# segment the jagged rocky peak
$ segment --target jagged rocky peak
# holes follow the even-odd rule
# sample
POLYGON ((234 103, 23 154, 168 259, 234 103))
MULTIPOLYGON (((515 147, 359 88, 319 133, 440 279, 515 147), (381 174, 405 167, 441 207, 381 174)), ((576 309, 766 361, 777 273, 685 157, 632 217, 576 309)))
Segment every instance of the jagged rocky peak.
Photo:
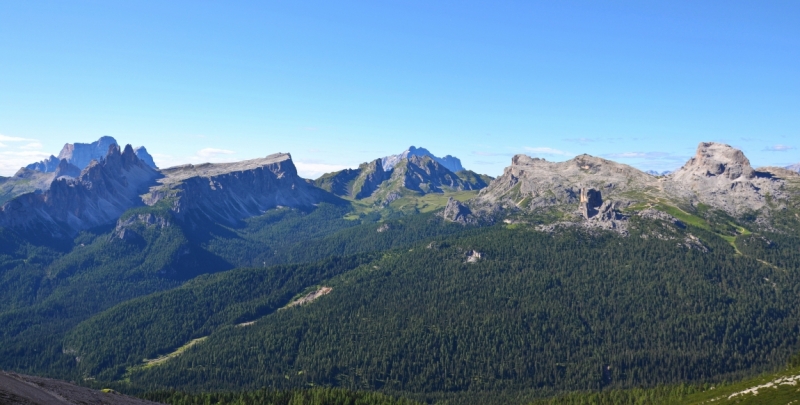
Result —
POLYGON ((148 152, 144 146, 139 146, 133 149, 136 156, 146 164, 154 169, 158 169, 152 157, 148 152))
MULTIPOLYGON (((40 193, 29 193, 21 195, 5 203, 0 209, 0 226, 15 229, 45 231, 55 236, 71 236, 82 230, 101 225, 114 223, 122 213, 131 208, 144 205, 139 195, 145 192, 153 185, 160 174, 137 158, 131 146, 127 145, 122 152, 117 144, 111 144, 103 160, 94 160, 83 170, 77 178, 61 177, 52 182, 48 190, 40 193)), ((66 161, 62 160, 61 169, 65 172, 75 172, 66 161)))
POLYGON ((363 163, 356 169, 346 169, 336 172, 328 173, 313 181, 314 185, 341 197, 351 197, 357 199, 362 199, 370 197, 380 186, 385 181, 389 179, 391 172, 384 171, 381 159, 377 159, 370 162, 363 163))
POLYGON ((65 177, 72 178, 76 178, 80 176, 81 170, 76 166, 71 164, 64 159, 62 159, 54 171, 54 178, 61 178, 65 177))
POLYGON ((387 156, 382 159, 384 171, 388 171, 394 168, 401 160, 409 158, 413 156, 428 156, 442 165, 452 172, 458 172, 464 170, 460 160, 456 157, 449 155, 442 157, 437 157, 425 148, 410 146, 407 150, 399 154, 387 156))
POLYGON ((52 155, 50 157, 39 162, 34 163, 30 164, 25 167, 26 169, 41 172, 47 173, 54 172, 58 166, 61 160, 56 157, 52 155))
POLYGON ((376 192, 382 183, 390 178, 391 171, 388 172, 384 170, 381 158, 367 163, 363 163, 358 167, 359 175, 355 180, 351 194, 357 199, 367 198, 376 192))
POLYGON ((108 136, 103 136, 96 141, 91 143, 83 143, 65 144, 58 156, 58 159, 65 159, 70 163, 81 169, 86 168, 92 160, 100 160, 104 159, 109 150, 112 145, 118 145, 116 140, 112 137, 108 136))
MULTIPOLYGON (((92 160, 103 160, 108 152, 111 145, 119 145, 114 138, 109 136, 103 136, 96 141, 91 143, 83 143, 65 144, 57 157, 52 155, 48 158, 39 162, 33 163, 26 166, 27 169, 48 173, 55 172, 62 160, 64 160, 81 170, 87 167, 92 160)), ((147 151, 144 146, 138 146, 133 151, 136 156, 152 168, 157 169, 152 157, 147 151)))
POLYGON ((477 190, 482 186, 464 180, 436 160, 429 156, 421 156, 415 155, 404 159, 396 166, 392 173, 391 180, 399 180, 397 181, 389 181, 410 190, 423 193, 440 193, 445 191, 445 189, 452 191, 477 190))
POLYGON ((677 180, 681 179, 685 179, 696 176, 701 177, 710 177, 721 176, 731 180, 735 180, 740 178, 747 179, 751 179, 756 176, 756 172, 751 166, 749 161, 742 151, 725 144, 710 142, 704 142, 699 144, 695 155, 682 167, 673 174, 673 178, 677 180))

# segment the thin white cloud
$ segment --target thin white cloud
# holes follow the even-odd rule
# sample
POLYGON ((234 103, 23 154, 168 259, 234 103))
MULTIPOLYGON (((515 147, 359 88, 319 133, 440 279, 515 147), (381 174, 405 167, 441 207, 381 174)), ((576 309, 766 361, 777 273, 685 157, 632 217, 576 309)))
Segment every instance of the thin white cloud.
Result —
POLYGON ((612 153, 601 155, 604 157, 612 159, 637 159, 654 160, 677 161, 683 161, 688 159, 688 157, 676 155, 666 152, 621 152, 619 153, 612 153))
POLYGON ((564 151, 548 147, 524 147, 525 151, 538 155, 546 155, 567 156, 573 156, 574 154, 564 151))
POLYGON ((347 166, 334 164, 329 164, 313 162, 309 162, 295 161, 294 163, 298 171, 298 174, 302 177, 311 179, 315 179, 319 177, 323 174, 342 170, 348 168, 347 166))
POLYGON ((50 156, 50 155, 41 151, 30 150, 26 151, 5 151, 0 152, 0 175, 6 176, 10 176, 17 172, 22 167, 26 166, 31 163, 45 159, 50 156))
POLYGON ((497 152, 477 151, 476 151, 471 152, 475 155, 482 156, 512 156, 515 154, 513 153, 501 153, 497 152))
POLYGON ((35 142, 31 142, 25 145, 19 147, 22 149, 29 149, 27 150, 34 149, 41 149, 43 146, 40 142, 36 141, 35 142))
POLYGON ((17 137, 8 136, 0 134, 0 141, 11 142, 39 142, 33 139, 17 137))
POLYGON ((195 154, 199 157, 206 158, 214 158, 220 155, 231 155, 236 153, 236 152, 229 150, 213 148, 205 148, 200 150, 195 154))
POLYGON ((782 152, 791 150, 795 149, 795 147, 781 144, 777 144, 777 145, 770 146, 764 149, 764 151, 777 152, 782 152))
POLYGON ((2 143, 0 143, 0 147, 6 147, 8 146, 2 143))
POLYGON ((605 156, 613 158, 642 158, 646 157, 646 153, 642 152, 623 152, 621 153, 614 153, 605 155, 605 156))

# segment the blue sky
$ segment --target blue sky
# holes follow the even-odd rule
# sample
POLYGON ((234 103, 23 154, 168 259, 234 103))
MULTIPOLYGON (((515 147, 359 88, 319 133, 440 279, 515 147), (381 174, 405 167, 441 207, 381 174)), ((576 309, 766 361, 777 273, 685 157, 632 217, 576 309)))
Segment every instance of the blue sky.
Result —
POLYGON ((11 175, 21 166, 58 152, 65 142, 88 142, 109 134, 122 143, 147 146, 161 167, 190 162, 238 160, 290 151, 302 175, 310 177, 404 150, 413 145, 460 157, 467 168, 498 176, 516 152, 562 161, 582 152, 610 158, 644 169, 667 170, 681 166, 701 141, 722 141, 743 149, 754 165, 787 165, 800 159, 800 2, 680 1, 566 1, 474 2, 468 1, 262 2, 153 1, 118 2, 96 1, 0 1, 0 175, 11 175))

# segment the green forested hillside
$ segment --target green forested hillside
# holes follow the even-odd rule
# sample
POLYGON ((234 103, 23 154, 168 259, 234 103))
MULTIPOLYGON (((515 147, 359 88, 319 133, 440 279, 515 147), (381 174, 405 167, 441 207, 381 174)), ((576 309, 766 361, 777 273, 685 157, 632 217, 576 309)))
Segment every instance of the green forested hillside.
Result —
POLYGON ((426 215, 403 218, 378 225, 370 215, 356 220, 343 219, 348 210, 338 206, 323 204, 309 212, 290 209, 275 209, 262 216, 250 219, 235 227, 224 227, 213 223, 193 222, 190 227, 182 225, 161 206, 138 208, 124 215, 122 219, 151 214, 164 219, 165 226, 153 226, 135 222, 126 228, 127 235, 121 238, 119 230, 107 228, 83 233, 71 241, 33 238, 0 229, 0 237, 4 242, 0 248, 0 368, 65 377, 77 371, 74 358, 62 343, 65 333, 83 320, 116 304, 144 295, 177 287, 198 275, 222 271, 241 266, 267 266, 285 263, 305 263, 323 260, 331 256, 383 250, 412 243, 431 236, 463 231, 460 225, 446 224, 438 217, 426 215), (386 231, 378 232, 379 226, 385 226, 386 231), (39 246, 29 240, 39 240, 39 246))
POLYGON ((313 388, 281 391, 263 390, 251 392, 230 392, 205 394, 178 392, 156 392, 145 395, 147 399, 173 405, 204 405, 208 404, 223 405, 336 405, 418 405, 418 402, 402 398, 394 398, 381 393, 371 392, 357 392, 334 388, 313 388))
MULTIPOLYGON (((683 398, 704 393, 704 384, 718 385, 780 368, 799 347, 800 288, 799 222, 791 209, 776 214, 776 223, 757 232, 760 225, 700 208, 680 215, 692 216, 686 227, 651 219, 631 218, 627 235, 594 229, 561 227, 546 233, 536 228, 542 217, 518 215, 513 225, 470 227, 447 222, 434 213, 409 215, 378 223, 379 216, 324 204, 311 211, 277 209, 232 227, 199 222, 188 225, 168 216, 152 223, 128 221, 123 228, 86 231, 73 241, 33 244, 23 236, 0 229, 0 266, 0 364, 2 368, 72 379, 137 392, 157 390, 248 390, 277 395, 338 395, 350 402, 353 392, 378 390, 418 400, 448 403, 523 403, 549 395, 554 403, 607 403, 627 398, 683 398), (296 391, 313 386, 340 387, 350 391, 296 391), (293 306, 287 304, 317 291, 311 303, 293 306)), ((144 215, 168 215, 157 207, 132 210, 123 219, 144 215)), ((170 393, 171 402, 193 403, 211 398, 170 393)), ((245 397, 232 393, 218 399, 235 403, 245 397)), ((391 398, 364 396, 375 404, 391 398)))
POLYGON ((80 369, 92 376, 120 375, 125 369, 130 383, 140 388, 233 389, 269 387, 291 388, 317 384, 401 392, 437 392, 541 390, 541 394, 563 390, 594 390, 738 378, 780 366, 797 347, 798 281, 796 272, 789 272, 750 256, 738 254, 726 240, 696 227, 688 230, 701 236, 709 252, 676 245, 675 241, 643 238, 651 224, 642 222, 634 233, 624 239, 611 233, 576 231, 547 234, 521 227, 462 228, 461 236, 438 236, 405 249, 389 251, 373 261, 337 275, 324 270, 325 264, 298 267, 295 288, 271 291, 255 286, 285 270, 238 270, 194 282, 180 289, 118 306, 74 329, 66 343, 82 348, 80 369), (209 337, 173 359, 154 366, 136 367, 142 360, 174 349, 194 337, 209 337), (295 294, 325 285, 333 290, 308 305, 275 311, 295 294), (251 277, 255 281, 250 293, 224 293, 242 288, 251 277), (481 252, 480 260, 468 262, 470 251, 481 252), (303 272, 317 273, 303 283, 303 272), (248 327, 235 325, 254 320, 248 327))

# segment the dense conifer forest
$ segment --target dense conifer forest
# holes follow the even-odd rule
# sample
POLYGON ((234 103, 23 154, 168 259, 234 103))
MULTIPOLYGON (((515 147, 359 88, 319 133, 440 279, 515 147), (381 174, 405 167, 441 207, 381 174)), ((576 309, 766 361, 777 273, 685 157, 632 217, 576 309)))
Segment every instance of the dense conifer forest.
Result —
POLYGON ((0 307, 0 366, 138 394, 172 403, 375 403, 530 403, 548 398, 545 403, 665 403, 719 385, 780 369, 797 349, 800 290, 797 220, 790 211, 770 231, 737 233, 737 229, 756 226, 712 211, 694 213, 696 221, 681 228, 658 220, 632 218, 629 234, 565 227, 547 233, 535 228, 542 215, 516 218, 521 224, 466 226, 447 222, 435 213, 409 215, 386 221, 371 215, 345 218, 346 208, 324 204, 313 210, 276 209, 230 228, 198 220, 191 226, 176 224, 168 212, 156 207, 132 210, 128 215, 162 214, 166 227, 134 226, 135 237, 121 237, 118 230, 106 228, 83 232, 70 243, 49 241, 38 243, 1 229, 0 280, 5 292, 0 307), (293 305, 298 299, 313 295, 307 304, 293 305))

